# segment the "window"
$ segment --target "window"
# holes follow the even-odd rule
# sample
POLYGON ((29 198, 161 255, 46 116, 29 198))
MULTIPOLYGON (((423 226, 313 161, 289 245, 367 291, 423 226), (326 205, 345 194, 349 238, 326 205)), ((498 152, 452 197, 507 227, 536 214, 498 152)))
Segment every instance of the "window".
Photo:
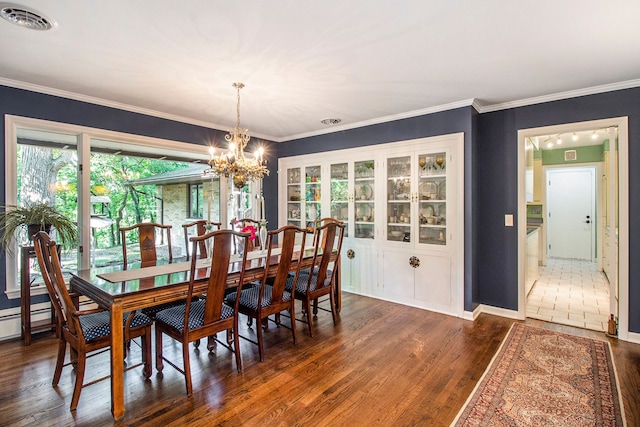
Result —
POLYGON ((197 184, 189 184, 189 194, 188 215, 190 218, 199 219, 203 219, 203 210, 204 190, 202 182, 197 184))
MULTIPOLYGON (((207 146, 178 142, 7 115, 5 119, 6 138, 5 153, 5 205, 16 205, 36 198, 49 201, 78 223, 79 243, 63 254, 63 268, 68 271, 102 265, 121 259, 122 254, 118 228, 138 222, 149 221, 172 224, 172 243, 179 246, 181 241, 181 225, 187 218, 186 204, 189 197, 188 190, 192 183, 197 185, 196 212, 203 216, 203 202, 209 182, 202 188, 202 171, 206 168, 207 146)), ((19 251, 16 244, 16 249, 7 254, 7 293, 10 298, 19 297, 19 251)), ((216 215, 219 211, 220 185, 216 178, 217 191, 213 200, 216 215)), ((34 294, 43 293, 45 289, 38 289, 34 294)))

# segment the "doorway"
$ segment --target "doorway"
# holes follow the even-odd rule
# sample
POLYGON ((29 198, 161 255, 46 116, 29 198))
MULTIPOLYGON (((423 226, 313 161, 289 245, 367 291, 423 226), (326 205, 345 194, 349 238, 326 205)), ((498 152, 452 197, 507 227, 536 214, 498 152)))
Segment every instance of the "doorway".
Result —
MULTIPOLYGON (((628 339, 628 275, 626 271, 628 264, 628 215, 623 215, 618 218, 618 212, 626 212, 628 204, 628 141, 627 118, 618 118, 522 130, 518 131, 518 169, 519 173, 518 210, 519 267, 518 318, 523 319, 527 317, 527 293, 525 289, 525 272, 527 267, 526 252, 527 236, 527 203, 528 199, 526 178, 530 170, 530 159, 527 159, 526 146, 533 142, 539 146, 555 144, 563 144, 559 152, 572 151, 565 145, 576 133, 608 131, 613 128, 617 130, 618 140, 612 138, 610 162, 599 162, 603 167, 595 173, 596 187, 615 183, 615 187, 608 188, 606 201, 601 195, 596 200, 595 207, 589 215, 589 223, 595 230, 592 238, 596 243, 590 246, 591 260, 582 261, 560 258, 549 258, 548 262, 540 268, 538 279, 541 285, 546 280, 550 282, 559 280, 557 274, 566 278, 583 281, 585 277, 604 277, 602 271, 603 266, 604 224, 609 225, 616 235, 615 245, 618 250, 614 259, 607 260, 614 262, 611 287, 607 287, 607 281, 600 285, 611 298, 610 307, 604 308, 606 301, 601 303, 602 308, 601 313, 616 313, 619 307, 619 321, 618 336, 622 339, 628 339), (615 188, 615 210, 609 206, 609 199, 611 188, 615 188)), ((546 188, 542 186, 539 202, 543 204, 546 214, 547 202, 546 188)), ((575 166, 589 166, 584 162, 596 162, 596 160, 586 160, 579 155, 575 166)), ((586 225, 587 215, 584 212, 582 219, 586 225)), ((572 203, 565 199, 563 203, 567 205, 572 203)), ((587 259, 589 255, 579 255, 587 259)), ((544 245, 545 252, 549 246, 544 245)), ((538 169, 538 173, 542 173, 542 169, 538 169)), ((547 321, 555 321, 548 317, 547 321)))

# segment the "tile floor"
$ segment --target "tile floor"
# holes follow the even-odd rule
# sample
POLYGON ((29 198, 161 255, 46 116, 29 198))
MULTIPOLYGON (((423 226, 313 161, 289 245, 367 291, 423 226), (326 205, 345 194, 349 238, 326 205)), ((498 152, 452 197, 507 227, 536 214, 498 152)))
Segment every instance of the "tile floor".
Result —
POLYGON ((539 267, 539 277, 528 295, 526 309, 527 317, 599 331, 606 331, 609 317, 609 283, 603 272, 597 270, 597 263, 579 260, 548 258, 546 266, 539 267))

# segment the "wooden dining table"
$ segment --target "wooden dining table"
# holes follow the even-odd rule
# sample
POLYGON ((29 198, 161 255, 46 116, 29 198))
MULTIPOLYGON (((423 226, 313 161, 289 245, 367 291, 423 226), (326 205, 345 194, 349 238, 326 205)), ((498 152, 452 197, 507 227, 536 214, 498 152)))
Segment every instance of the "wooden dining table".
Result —
MULTIPOLYGON (((125 412, 124 397, 124 354, 123 313, 141 309, 186 298, 189 290, 191 261, 178 260, 174 262, 158 261, 155 265, 143 267, 139 264, 119 265, 81 270, 71 275, 70 286, 71 291, 89 298, 101 307, 111 311, 111 378, 112 416, 117 420, 123 417, 125 412)), ((254 251, 247 254, 244 283, 262 279, 267 251, 254 251)), ((194 294, 205 293, 210 270, 210 260, 198 260, 197 278, 194 283, 194 294)), ((239 256, 234 255, 229 266, 227 287, 237 287, 240 278, 241 264, 239 256)), ((335 309, 339 313, 341 306, 341 292, 339 263, 337 256, 334 260, 336 278, 335 289, 335 309)), ((274 250, 269 261, 269 276, 275 276, 280 257, 274 250)), ((304 248, 305 254, 300 268, 308 268, 312 265, 313 248, 304 248)), ((292 269, 297 268, 297 255, 293 255, 296 260, 292 265, 292 269)))

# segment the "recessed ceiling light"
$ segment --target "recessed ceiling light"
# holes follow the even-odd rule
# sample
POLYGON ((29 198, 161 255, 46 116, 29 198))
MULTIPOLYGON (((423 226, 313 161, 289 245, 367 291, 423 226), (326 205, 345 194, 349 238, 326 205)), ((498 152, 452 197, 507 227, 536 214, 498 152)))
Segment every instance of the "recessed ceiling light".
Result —
POLYGON ((327 125, 332 125, 337 124, 341 122, 341 119, 337 118, 329 118, 321 120, 321 123, 327 125))
POLYGON ((55 25, 55 21, 51 20, 35 10, 23 6, 7 3, 0 3, 0 16, 9 22, 18 26, 30 29, 43 31, 50 30, 55 25))
POLYGON ((579 137, 578 136, 575 132, 574 132, 572 136, 572 140, 575 141, 577 141, 579 137))
POLYGON ((598 136, 597 135, 595 129, 592 133, 591 138, 593 139, 597 139, 598 136))

